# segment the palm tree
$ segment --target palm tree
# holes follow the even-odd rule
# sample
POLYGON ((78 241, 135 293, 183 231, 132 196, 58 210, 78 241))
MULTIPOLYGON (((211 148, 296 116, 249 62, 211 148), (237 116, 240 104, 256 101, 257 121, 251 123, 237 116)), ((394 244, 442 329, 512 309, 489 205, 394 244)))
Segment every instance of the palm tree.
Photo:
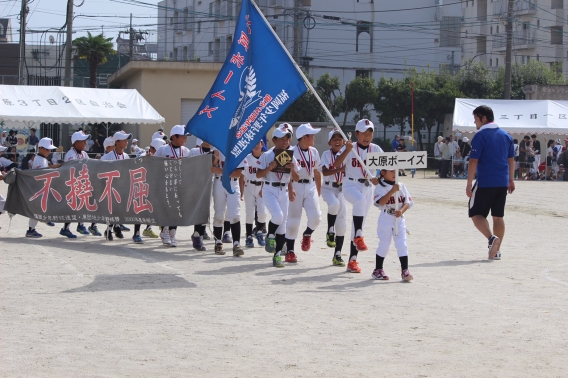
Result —
POLYGON ((75 59, 83 59, 89 62, 90 79, 89 84, 91 88, 97 88, 97 66, 103 64, 107 61, 107 55, 112 55, 117 53, 113 48, 112 38, 105 38, 103 34, 92 36, 89 31, 87 37, 79 37, 72 42, 76 49, 75 59))

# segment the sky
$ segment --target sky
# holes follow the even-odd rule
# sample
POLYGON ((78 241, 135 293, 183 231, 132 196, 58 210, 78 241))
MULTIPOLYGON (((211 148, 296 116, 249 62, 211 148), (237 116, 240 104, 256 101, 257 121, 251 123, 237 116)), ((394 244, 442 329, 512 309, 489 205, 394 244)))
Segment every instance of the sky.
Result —
MULTIPOLYGON (((135 4, 128 4, 132 0, 83 0, 75 0, 75 16, 73 28, 75 32, 73 39, 85 35, 87 31, 98 34, 104 32, 105 36, 116 39, 118 32, 127 30, 130 14, 133 13, 133 28, 155 32, 149 37, 149 41, 156 41, 157 8, 151 6, 147 7, 135 4)), ((30 0, 27 29, 44 31, 51 28, 47 35, 53 34, 65 24, 67 0, 30 0)), ((19 21, 18 17, 21 5, 21 0, 0 0, 0 18, 11 18, 14 43, 19 41, 19 21)), ((27 33, 27 43, 32 43, 41 37, 27 33)), ((148 4, 157 4, 160 0, 143 0, 148 4)))

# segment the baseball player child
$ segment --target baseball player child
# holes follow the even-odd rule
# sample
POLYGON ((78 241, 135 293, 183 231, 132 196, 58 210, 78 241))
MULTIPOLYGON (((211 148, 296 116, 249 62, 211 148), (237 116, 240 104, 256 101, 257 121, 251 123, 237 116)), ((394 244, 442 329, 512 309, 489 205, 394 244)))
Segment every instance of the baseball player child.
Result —
POLYGON ((245 158, 246 166, 241 177, 243 190, 242 195, 244 199, 246 211, 246 247, 250 248, 254 247, 253 234, 253 223, 255 219, 255 207, 257 212, 257 218, 258 222, 255 236, 260 246, 265 246, 264 236, 261 229, 265 228, 266 216, 264 202, 261 193, 263 182, 257 178, 256 174, 261 165, 262 150, 263 142, 261 141, 255 146, 250 154, 245 158))
MULTIPOLYGON (((53 146, 51 138, 42 138, 38 144, 39 149, 37 154, 34 158, 31 169, 54 168, 58 168, 61 164, 50 165, 47 158, 51 151, 58 147, 53 146)), ((38 224, 38 220, 33 219, 29 218, 29 228, 25 235, 26 237, 37 238, 43 237, 37 232, 35 228, 38 224)))
MULTIPOLYGON (((175 159, 187 158, 190 157, 190 150, 185 147, 189 133, 185 129, 185 125, 177 125, 172 127, 170 135, 170 144, 164 145, 157 150, 154 156, 175 159)), ((177 226, 164 226, 160 234, 163 244, 172 247, 177 247, 177 243, 176 236, 177 226)))
MULTIPOLYGON (((102 156, 100 160, 103 161, 115 161, 129 159, 129 155, 123 151, 127 150, 128 140, 132 138, 132 134, 128 134, 123 131, 119 131, 113 135, 114 145, 114 149, 102 156)), ((123 238, 122 229, 120 225, 108 225, 107 229, 105 232, 105 237, 110 241, 114 240, 112 235, 113 229, 116 236, 121 239, 123 238)), ((140 234, 140 224, 135 224, 134 234, 132 238, 134 243, 143 244, 140 234)))
POLYGON ((352 204, 352 208, 353 222, 351 236, 350 256, 347 268, 347 272, 357 273, 361 272, 357 260, 358 251, 366 251, 368 248, 364 241, 364 236, 363 231, 365 223, 365 218, 373 202, 373 190, 371 184, 377 185, 378 181, 375 170, 370 171, 371 177, 368 176, 367 169, 359 163, 354 152, 358 154, 365 164, 367 153, 374 152, 384 152, 378 145, 371 143, 374 132, 374 126, 372 122, 366 119, 362 119, 356 123, 355 134, 357 141, 355 144, 351 141, 347 141, 345 145, 345 149, 338 157, 335 161, 334 166, 338 169, 345 161, 345 177, 343 183, 343 191, 345 199, 352 204))
MULTIPOLYGON (((84 150, 87 144, 87 141, 92 137, 86 134, 82 131, 73 132, 71 139, 72 143, 72 148, 65 154, 64 161, 66 162, 74 160, 89 159, 88 154, 84 150)), ((92 234, 96 236, 101 236, 101 234, 98 230, 97 225, 93 223, 89 229, 86 228, 83 223, 78 223, 77 232, 86 235, 92 234)), ((65 223, 63 228, 60 230, 60 234, 69 238, 78 238, 69 230, 70 223, 65 223)))
MULTIPOLYGON (((209 240, 210 238, 206 232, 206 223, 201 225, 194 225, 194 232, 192 236, 192 240, 193 248, 199 251, 203 251, 207 250, 202 240, 209 240)), ((190 150, 190 157, 199 156, 205 154, 213 154, 215 150, 209 143, 198 138, 196 142, 197 147, 190 150)))
POLYGON ((271 219, 268 226, 268 232, 265 250, 270 253, 274 251, 273 262, 273 266, 278 267, 284 267, 281 255, 285 242, 286 222, 288 215, 288 206, 290 201, 294 201, 295 193, 293 188, 290 183, 290 179, 299 180, 298 170, 299 166, 295 157, 292 157, 292 161, 286 163, 284 167, 290 170, 290 173, 272 171, 277 168, 277 163, 275 160, 275 149, 282 150, 288 150, 293 131, 293 129, 291 125, 285 123, 280 125, 274 130, 272 140, 275 146, 262 155, 261 160, 260 168, 257 172, 257 178, 264 178, 265 182, 262 188, 262 196, 266 208, 271 215, 271 219))
POLYGON ((213 229, 215 240, 215 254, 222 255, 226 254, 223 248, 223 230, 225 219, 226 212, 230 220, 230 230, 232 235, 233 251, 233 257, 243 256, 244 252, 240 245, 241 228, 240 217, 240 199, 241 195, 239 179, 246 164, 245 158, 230 175, 230 183, 234 193, 232 194, 228 193, 222 185, 222 176, 225 160, 225 156, 219 151, 215 151, 213 165, 211 172, 215 174, 213 186, 213 200, 214 208, 213 229))
POLYGON ((324 151, 321 158, 320 168, 324 177, 321 193, 322 198, 328 204, 328 215, 327 213, 328 226, 326 238, 328 247, 335 248, 332 263, 335 266, 346 266, 341 256, 341 252, 347 227, 347 203, 342 191, 343 179, 345 168, 345 164, 338 168, 334 166, 336 158, 343 148, 345 142, 341 133, 337 130, 332 130, 328 136, 328 143, 332 149, 324 151))
POLYGON ((285 261, 291 263, 296 263, 297 259, 294 252, 295 246, 295 240, 298 234, 302 212, 302 208, 306 209, 307 221, 307 227, 304 231, 301 245, 302 251, 309 251, 311 244, 311 236, 321 221, 321 212, 319 204, 319 196, 321 192, 321 175, 319 171, 320 159, 318 151, 313 147, 315 138, 314 135, 320 132, 322 129, 314 129, 311 124, 302 124, 296 130, 296 136, 298 140, 298 145, 293 148, 295 158, 299 165, 298 175, 299 179, 292 182, 294 200, 289 203, 288 210, 288 217, 286 223, 286 238, 287 252, 285 257, 285 261))
POLYGON ((408 253, 406 241, 406 231, 405 220, 403 214, 414 205, 411 197, 405 185, 401 183, 395 184, 396 175, 394 170, 381 170, 379 178, 379 182, 374 191, 374 204, 382 210, 378 219, 377 232, 379 239, 379 244, 376 251, 376 267, 371 276, 378 280, 389 280, 383 269, 383 263, 388 251, 391 241, 391 236, 394 241, 401 265, 401 276, 403 281, 411 281, 413 278, 408 269, 408 253), (396 211, 394 195, 398 195, 398 201, 401 207, 396 211), (398 236, 394 233, 396 221, 398 224, 398 236))
MULTIPOLYGON (((158 149, 166 144, 166 142, 161 138, 157 138, 153 140, 152 140, 151 144, 150 144, 148 152, 145 156, 154 156, 158 149)), ((151 227, 151 225, 147 225, 145 230, 143 231, 142 235, 146 237, 154 238, 158 238, 158 235, 154 233, 151 227)))

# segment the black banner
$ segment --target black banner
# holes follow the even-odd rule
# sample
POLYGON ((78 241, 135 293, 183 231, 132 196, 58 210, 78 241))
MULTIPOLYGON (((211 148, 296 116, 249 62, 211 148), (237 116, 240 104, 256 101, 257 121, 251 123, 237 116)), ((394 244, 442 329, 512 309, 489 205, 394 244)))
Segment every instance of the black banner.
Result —
POLYGON ((157 157, 145 157, 118 161, 82 160, 67 162, 57 169, 25 170, 15 170, 16 180, 9 188, 5 211, 46 222, 120 223, 125 224, 139 223, 166 226, 185 226, 207 223, 209 219, 212 181, 211 167, 212 161, 210 154, 195 157, 179 159, 169 159, 157 157))

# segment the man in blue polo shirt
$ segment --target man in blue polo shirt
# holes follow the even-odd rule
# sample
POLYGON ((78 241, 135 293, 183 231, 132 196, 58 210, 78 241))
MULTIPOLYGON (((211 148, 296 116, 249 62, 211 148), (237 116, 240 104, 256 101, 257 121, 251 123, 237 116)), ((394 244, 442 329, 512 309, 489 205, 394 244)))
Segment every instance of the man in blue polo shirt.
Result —
POLYGON ((400 137, 399 135, 395 135, 395 136, 392 142, 392 152, 397 152, 399 147, 400 143, 399 141, 400 137))
POLYGON ((473 112, 476 127, 478 131, 472 139, 466 193, 469 198, 469 216, 476 227, 488 240, 489 259, 501 259, 501 254, 499 249, 505 233, 504 212, 507 193, 511 193, 515 190, 514 177, 514 146, 512 138, 494 123, 494 115, 492 109, 484 105, 476 108, 473 112), (490 211, 493 219, 493 231, 491 230, 487 217, 490 211), (477 180, 474 186, 472 183, 477 170, 477 180))

